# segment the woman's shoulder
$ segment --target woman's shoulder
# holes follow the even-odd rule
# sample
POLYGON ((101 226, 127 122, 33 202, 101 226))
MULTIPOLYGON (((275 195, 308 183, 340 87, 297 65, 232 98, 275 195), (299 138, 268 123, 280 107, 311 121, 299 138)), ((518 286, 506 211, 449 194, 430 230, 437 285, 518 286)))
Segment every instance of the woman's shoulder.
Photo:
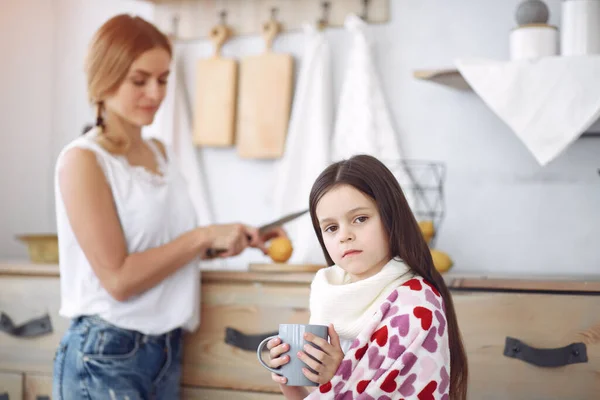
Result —
POLYGON ((92 130, 72 140, 63 146, 56 160, 56 164, 55 168, 57 173, 64 170, 79 169, 83 171, 105 170, 105 162, 100 159, 110 156, 95 139, 96 133, 92 130))
POLYGON ((94 152, 102 150, 102 146, 98 143, 96 139, 98 135, 96 128, 92 128, 85 133, 79 136, 74 138, 65 144, 62 148, 59 154, 59 158, 72 150, 76 153, 81 153, 81 150, 87 150, 87 152, 94 152))

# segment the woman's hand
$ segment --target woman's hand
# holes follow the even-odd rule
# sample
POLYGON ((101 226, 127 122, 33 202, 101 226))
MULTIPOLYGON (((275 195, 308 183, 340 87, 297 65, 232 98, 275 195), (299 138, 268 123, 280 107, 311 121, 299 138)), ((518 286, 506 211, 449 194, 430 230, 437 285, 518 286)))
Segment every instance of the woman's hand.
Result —
MULTIPOLYGON (((269 351, 270 358, 268 364, 272 368, 278 368, 283 365, 287 364, 290 360, 290 355, 281 355, 287 352, 290 348, 288 344, 282 343, 280 338, 276 337, 267 342, 267 348, 269 351)), ((271 373, 272 380, 278 383, 282 384, 286 384, 287 380, 286 378, 275 373, 271 373)))
POLYGON ((268 254, 268 250, 266 246, 266 243, 271 240, 278 237, 287 237, 286 232, 280 227, 275 227, 262 234, 261 235, 257 228, 249 228, 249 234, 252 239, 249 246, 260 249, 265 255, 268 254))
POLYGON ((264 242, 268 242, 268 241, 278 237, 287 237, 287 233, 285 231, 282 227, 276 227, 269 230, 262 235, 261 238, 264 242))
POLYGON ((232 224, 222 224, 212 225, 208 227, 210 233, 209 234, 211 238, 210 243, 210 248, 220 250, 225 250, 221 254, 220 252, 219 257, 231 257, 239 254, 250 245, 251 242, 256 239, 258 235, 253 228, 237 223, 232 224))
POLYGON ((331 339, 331 344, 326 340, 307 332, 304 335, 305 340, 312 343, 322 349, 321 351, 307 343, 304 347, 304 352, 299 352, 297 356, 301 360, 317 373, 311 372, 308 368, 303 368, 303 373, 310 381, 320 384, 324 384, 328 382, 332 379, 344 358, 344 354, 341 346, 339 337, 332 324, 330 324, 328 330, 329 336, 331 339))

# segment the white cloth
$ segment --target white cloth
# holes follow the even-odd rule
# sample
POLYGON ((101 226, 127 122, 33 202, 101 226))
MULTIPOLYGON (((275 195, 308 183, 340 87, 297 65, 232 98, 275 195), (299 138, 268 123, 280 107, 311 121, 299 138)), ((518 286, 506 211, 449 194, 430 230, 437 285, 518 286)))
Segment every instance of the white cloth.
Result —
MULTIPOLYGON (((106 321, 122 328, 139 331, 145 334, 162 334, 178 327, 193 330, 199 325, 199 303, 200 279, 197 260, 192 261, 152 288, 123 302, 117 301, 104 289, 89 263, 72 230, 59 187, 59 172, 64 154, 74 147, 90 150, 94 153, 110 187, 117 213, 129 254, 148 250, 166 244, 196 226, 193 206, 188 195, 185 182, 176 165, 165 159, 152 142, 148 141, 158 162, 162 176, 151 173, 142 167, 130 165, 125 157, 108 153, 93 139, 98 133, 98 129, 93 129, 84 136, 80 136, 65 147, 58 157, 55 175, 56 216, 59 245, 59 256, 61 291, 61 305, 59 313, 68 319, 83 315, 98 315, 106 321)), ((166 158, 171 159, 171 151, 166 158)))
POLYGON ((319 270, 316 274, 311 285, 310 302, 310 324, 317 324, 326 325, 333 323, 335 330, 343 340, 351 340, 357 337, 383 301, 393 290, 415 276, 414 273, 404 262, 392 259, 382 269, 379 273, 360 281, 347 283, 347 273, 337 265, 319 270))
MULTIPOLYGON (((286 142, 284 155, 276 165, 274 196, 274 211, 277 217, 308 208, 308 198, 315 179, 329 163, 329 145, 333 123, 332 77, 330 47, 324 34, 311 25, 305 25, 304 29, 307 42, 300 70, 286 142)), ((295 247, 289 262, 296 264, 306 263, 325 264, 325 258, 315 234, 309 213, 286 225, 286 230, 295 247)))
POLYGON ((562 152, 600 117, 600 56, 589 56, 585 57, 547 57, 534 60, 524 60, 511 62, 476 59, 464 59, 456 60, 455 64, 464 78, 481 98, 514 132, 523 142, 542 166, 550 162, 562 152))
MULTIPOLYGON (((206 178, 204 174, 205 169, 199 154, 192 141, 192 110, 183 69, 182 51, 176 44, 173 48, 173 58, 172 67, 167 88, 167 94, 152 124, 144 129, 144 137, 155 137, 172 148, 174 161, 185 178, 190 196, 192 200, 199 225, 206 226, 215 222, 213 211, 206 178)), ((213 269, 223 265, 223 260, 218 259, 211 261, 202 261, 200 265, 204 269, 213 269)))
POLYGON ((345 354, 349 351, 352 344, 355 338, 349 339, 341 339, 340 337, 340 343, 343 353, 345 354))
POLYGON ((342 85, 338 106, 337 115, 332 143, 332 161, 337 161, 348 158, 356 154, 368 154, 376 157, 390 167, 396 166, 401 157, 400 145, 392 124, 391 117, 386 105, 380 82, 372 57, 369 40, 366 33, 367 25, 364 21, 355 15, 350 14, 346 19, 345 27, 352 34, 353 42, 347 63, 348 67, 342 85))

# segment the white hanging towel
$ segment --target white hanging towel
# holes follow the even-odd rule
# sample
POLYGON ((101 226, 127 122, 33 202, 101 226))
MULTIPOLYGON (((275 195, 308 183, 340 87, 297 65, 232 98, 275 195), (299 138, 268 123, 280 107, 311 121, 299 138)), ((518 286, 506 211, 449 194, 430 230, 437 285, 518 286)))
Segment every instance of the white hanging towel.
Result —
MULTIPOLYGON (((276 166, 274 196, 274 212, 279 216, 308 208, 309 193, 315 179, 329 163, 329 144, 333 124, 332 77, 330 48, 324 34, 311 25, 304 26, 307 43, 302 60, 283 157, 278 161, 276 166)), ((295 248, 289 262, 296 264, 325 264, 325 259, 311 223, 310 215, 307 214, 284 226, 295 248)))
MULTIPOLYGON (((203 226, 213 224, 214 220, 206 179, 201 172, 205 170, 197 152, 193 145, 191 124, 192 116, 189 94, 186 89, 186 84, 184 75, 182 50, 173 45, 173 61, 166 96, 152 124, 144 129, 144 136, 155 137, 171 148, 171 157, 186 180, 190 197, 195 209, 197 224, 203 226)), ((201 269, 213 269, 223 266, 223 260, 201 261, 201 269)))
POLYGON ((594 123, 600 116, 600 56, 588 56, 586 57, 546 57, 534 60, 525 60, 509 62, 477 59, 462 59, 455 62, 459 71, 472 88, 493 111, 508 125, 529 149, 540 165, 544 166, 555 158, 594 123))
POLYGON ((379 79, 372 57, 369 40, 366 33, 367 25, 364 21, 355 15, 350 14, 345 21, 345 27, 352 35, 352 46, 347 64, 348 66, 342 85, 332 143, 332 161, 337 161, 348 158, 357 154, 368 154, 376 157, 395 171, 401 156, 399 142, 393 127, 389 111, 386 106, 379 79))

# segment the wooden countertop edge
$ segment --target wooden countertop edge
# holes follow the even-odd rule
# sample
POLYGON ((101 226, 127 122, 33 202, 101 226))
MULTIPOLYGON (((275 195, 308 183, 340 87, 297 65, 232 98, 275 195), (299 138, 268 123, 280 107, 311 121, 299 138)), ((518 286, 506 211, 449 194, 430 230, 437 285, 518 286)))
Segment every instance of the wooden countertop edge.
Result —
MULTIPOLYGON (((450 289, 463 290, 506 290, 552 292, 595 292, 600 293, 600 276, 567 277, 549 276, 527 276, 519 277, 472 275, 462 275, 449 273, 443 276, 450 289)), ((258 272, 243 270, 203 270, 201 274, 203 282, 259 283, 310 284, 314 276, 314 272, 258 272)), ((36 276, 59 277, 59 267, 55 264, 36 264, 25 261, 7 262, 0 261, 0 275, 23 276, 36 276)))
MULTIPOLYGON (((267 272, 256 272, 241 270, 202 270, 201 277, 203 282, 253 282, 257 283, 261 282, 266 283, 303 283, 310 284, 314 276, 314 273, 304 272, 287 272, 283 273, 267 272)), ((19 276, 59 277, 59 266, 56 264, 41 264, 18 261, 16 262, 0 262, 0 275, 19 276)))
POLYGON ((470 289, 493 290, 535 291, 558 292, 596 292, 600 293, 600 277, 586 278, 550 278, 546 277, 542 278, 510 278, 470 277, 456 277, 447 282, 449 288, 466 290, 470 289))

